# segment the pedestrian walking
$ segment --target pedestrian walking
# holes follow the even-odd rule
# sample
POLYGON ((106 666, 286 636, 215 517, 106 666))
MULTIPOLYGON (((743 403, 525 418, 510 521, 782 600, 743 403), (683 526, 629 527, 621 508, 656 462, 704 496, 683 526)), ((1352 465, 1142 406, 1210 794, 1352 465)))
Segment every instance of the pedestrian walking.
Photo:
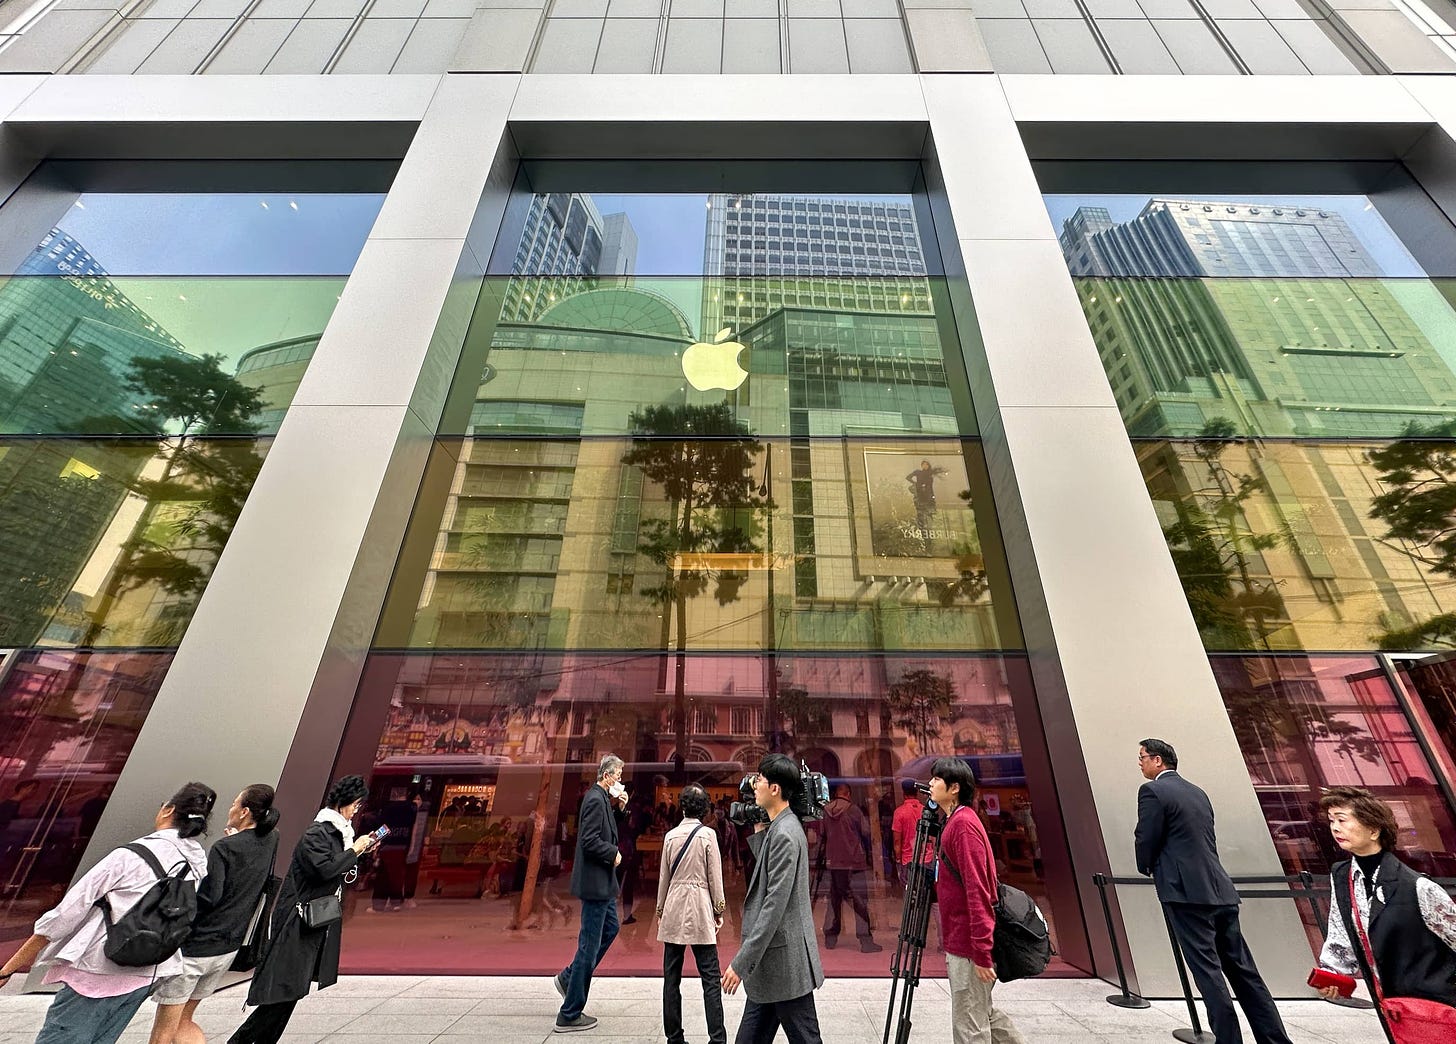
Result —
POLYGON ((1158 898, 1167 912, 1188 968, 1208 1009, 1210 1024, 1219 1044, 1241 1044, 1243 1037, 1229 987, 1230 983, 1259 1044, 1291 1044, 1278 1011, 1242 935, 1239 920, 1239 898, 1230 877, 1219 862, 1212 805, 1204 791, 1178 774, 1175 748, 1160 739, 1147 739, 1139 746, 1138 763, 1146 782, 1140 787, 1135 844, 1138 871, 1154 879, 1158 898))
POLYGON ((192 1018, 198 1005, 222 986, 255 917, 275 864, 278 839, 274 831, 280 814, 273 807, 274 787, 255 783, 238 794, 229 809, 226 832, 208 852, 206 874, 198 893, 198 913, 187 940, 182 944, 182 969, 161 979, 151 997, 158 1004, 149 1044, 205 1044, 205 1034, 192 1018))
POLYGON ((555 1022, 554 1032, 573 1032, 593 1029, 598 1020, 584 1013, 595 969, 619 932, 617 905, 619 884, 615 869, 622 861, 613 804, 625 809, 628 795, 622 782, 624 760, 609 752, 599 763, 596 783, 583 795, 578 816, 578 835, 571 879, 571 893, 582 901, 578 945, 572 963, 555 977, 554 984, 563 1001, 555 1022))
POLYGON ((686 949, 691 948, 702 986, 710 1044, 727 1044, 717 940, 726 906, 722 872, 722 861, 716 832, 703 821, 710 812, 710 800, 704 787, 690 783, 680 793, 681 822, 664 836, 657 897, 658 938, 664 945, 663 1019, 668 1044, 685 1044, 682 1010, 681 981, 686 949))
POLYGON ((348 775, 333 783, 323 807, 297 843, 272 916, 272 940, 253 978, 246 1001, 256 1008, 229 1039, 229 1044, 275 1044, 284 1033, 298 1000, 306 996, 315 981, 321 990, 337 982, 341 940, 343 887, 357 876, 358 858, 375 846, 375 834, 355 838, 352 820, 362 809, 368 789, 362 776, 348 775))
POLYGON ((766 754, 752 778, 755 804, 768 816, 768 824, 757 823, 749 840, 755 859, 744 902, 742 939, 739 950, 723 974, 723 991, 733 994, 742 983, 748 1000, 735 1038, 736 1044, 771 1044, 781 1026, 791 1044, 818 1044, 822 1042, 813 992, 825 982, 815 935, 810 895, 808 842, 795 806, 803 807, 803 787, 799 770, 781 753, 766 754))
MULTIPOLYGON (((34 933, 0 969, 0 985, 35 961, 50 965, 43 982, 61 985, 48 1010, 35 1044, 114 1044, 151 991, 158 977, 181 971, 184 961, 179 949, 152 965, 117 964, 107 953, 111 925, 117 925, 167 877, 183 879, 179 891, 193 902, 187 916, 195 915, 195 887, 207 871, 207 854, 197 839, 205 833, 216 796, 206 784, 187 783, 162 805, 155 817, 153 832, 109 853, 69 889, 58 905, 35 921, 34 933)), ((186 937, 184 925, 176 944, 186 937)))
MULTIPOLYGON (((1363 978, 1386 1014, 1396 1040, 1456 1040, 1456 903, 1439 884, 1409 868, 1395 853, 1398 826, 1391 807, 1361 787, 1333 787, 1319 801, 1337 846, 1352 857, 1331 867, 1332 900, 1326 941, 1318 961, 1320 969, 1352 978, 1363 978), (1419 1021, 1429 1022, 1431 1036, 1404 1035, 1419 1021)), ((1328 1000, 1342 992, 1333 984, 1320 990, 1328 1000)))

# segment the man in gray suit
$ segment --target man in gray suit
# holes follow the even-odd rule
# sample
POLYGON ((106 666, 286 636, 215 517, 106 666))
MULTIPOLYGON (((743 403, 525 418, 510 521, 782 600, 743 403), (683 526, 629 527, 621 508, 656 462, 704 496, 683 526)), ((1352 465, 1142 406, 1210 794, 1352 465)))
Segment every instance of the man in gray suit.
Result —
POLYGON ((734 1044, 770 1044, 782 1025, 791 1044, 822 1044, 812 992, 825 981, 815 936, 810 895, 808 845, 802 825, 789 805, 800 797, 799 769, 783 754, 768 754, 761 762, 754 784, 755 802, 771 817, 768 826, 758 825, 749 842, 757 860, 745 899, 741 947, 722 977, 724 992, 732 994, 743 981, 748 1001, 734 1044))

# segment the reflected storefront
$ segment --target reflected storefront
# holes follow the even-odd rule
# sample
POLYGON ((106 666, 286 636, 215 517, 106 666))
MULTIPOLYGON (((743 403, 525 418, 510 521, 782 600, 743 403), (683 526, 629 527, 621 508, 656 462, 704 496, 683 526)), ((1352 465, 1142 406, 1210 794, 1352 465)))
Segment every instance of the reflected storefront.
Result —
MULTIPOLYGON (((622 821, 624 932, 604 968, 651 975, 661 966, 653 914, 663 834, 677 823, 676 793, 689 780, 712 794, 730 898, 722 943, 731 949, 748 872, 747 830, 726 820, 739 780, 769 751, 782 751, 847 788, 861 835, 870 923, 856 933, 894 947, 902 898, 892 824, 904 779, 926 779, 936 756, 967 758, 983 783, 980 805, 1003 875, 1035 894, 1069 940, 1082 931, 1075 894, 1049 895, 1047 864, 1066 867, 1064 842, 955 328, 938 310, 946 286, 926 273, 909 198, 751 195, 617 196, 579 194, 530 196, 513 276, 483 281, 451 399, 433 447, 336 767, 369 775, 375 816, 397 839, 355 891, 343 966, 356 971, 554 971, 575 929, 568 887, 577 806, 604 753, 622 755, 633 799, 622 821), (657 242, 622 234, 623 225, 663 229, 665 216, 677 221, 657 242)), ((833 974, 883 975, 884 960, 870 944, 825 950, 833 974)), ((809 826, 820 931, 832 928, 824 860, 829 820, 809 826)), ((943 957, 930 952, 925 968, 943 972, 943 957)))
MULTIPOLYGON (((761 656, 701 654, 690 659, 682 719, 688 754, 679 764, 671 656, 647 655, 454 653, 376 653, 371 659, 341 758, 371 761, 371 822, 386 823, 402 837, 395 898, 387 852, 353 897, 344 963, 355 971, 551 972, 575 935, 575 902, 568 893, 577 809, 601 751, 625 756, 631 803, 623 820, 623 918, 636 913, 603 967, 617 973, 656 974, 661 958, 653 916, 663 836, 678 820, 676 797, 684 779, 704 784, 715 803, 712 826, 719 832, 730 914, 719 942, 732 950, 750 867, 746 829, 726 819, 740 779, 772 745, 845 785, 862 813, 866 856, 863 872, 873 936, 892 948, 901 915, 891 819, 901 800, 899 778, 926 778, 935 753, 954 751, 972 765, 982 783, 980 806, 1005 879, 1045 898, 1042 845, 1032 810, 1013 704, 1029 697, 1028 670, 1021 656, 796 656, 773 663, 761 656)), ((823 859, 828 823, 809 824, 816 923, 826 925, 828 882, 823 859)), ((884 959, 847 943, 824 957, 841 974, 883 975, 884 959)), ((943 955, 926 952, 926 971, 943 973, 943 955)), ((843 910, 846 937, 855 914, 843 910)))

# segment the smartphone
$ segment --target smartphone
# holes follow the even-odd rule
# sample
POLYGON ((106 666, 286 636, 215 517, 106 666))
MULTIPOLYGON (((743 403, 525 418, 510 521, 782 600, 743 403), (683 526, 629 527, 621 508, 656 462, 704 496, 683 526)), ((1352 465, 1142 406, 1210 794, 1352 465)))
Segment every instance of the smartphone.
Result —
POLYGON ((380 843, 390 832, 390 828, 386 825, 382 825, 370 834, 376 844, 380 843))

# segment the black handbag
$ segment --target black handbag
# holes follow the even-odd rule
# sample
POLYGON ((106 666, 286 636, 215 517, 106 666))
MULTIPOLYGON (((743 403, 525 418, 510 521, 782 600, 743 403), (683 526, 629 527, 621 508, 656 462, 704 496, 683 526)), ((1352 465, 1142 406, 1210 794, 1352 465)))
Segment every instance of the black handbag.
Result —
POLYGON ((309 930, 321 930, 342 920, 342 886, 334 893, 296 904, 296 909, 303 926, 309 930))
POLYGON ((242 944, 236 954, 230 968, 234 971, 244 972, 254 970, 261 961, 271 939, 271 908, 281 887, 281 879, 275 875, 276 849, 242 944))

